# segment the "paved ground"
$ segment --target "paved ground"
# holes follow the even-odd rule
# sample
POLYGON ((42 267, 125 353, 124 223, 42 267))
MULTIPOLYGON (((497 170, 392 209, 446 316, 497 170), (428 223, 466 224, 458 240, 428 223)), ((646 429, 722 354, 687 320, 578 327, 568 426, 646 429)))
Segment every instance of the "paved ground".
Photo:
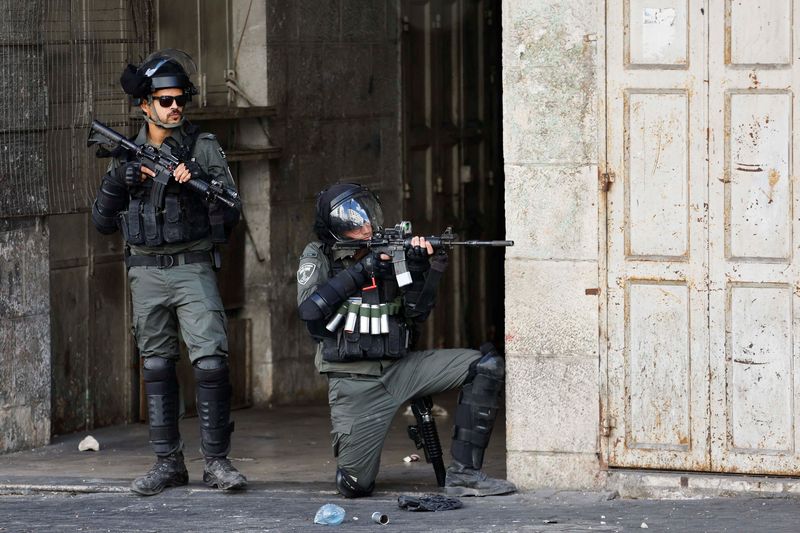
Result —
MULTIPOLYGON (((314 512, 324 503, 334 502, 346 509, 346 519, 340 530, 390 529, 396 531, 545 531, 641 531, 643 522, 651 531, 800 531, 800 500, 739 498, 673 501, 609 499, 611 494, 545 491, 482 499, 464 499, 463 509, 438 513, 411 513, 397 508, 397 495, 437 492, 431 467, 423 462, 406 464, 401 458, 415 451, 404 430, 411 419, 397 416, 383 458, 375 496, 367 499, 345 500, 336 494, 331 480, 335 467, 329 448, 327 406, 308 406, 263 410, 237 411, 232 458, 252 482, 249 491, 229 495, 207 489, 200 483, 202 464, 197 448, 197 420, 192 417, 181 422, 191 480, 189 487, 169 490, 158 496, 143 499, 126 490, 131 478, 145 471, 153 460, 146 445, 147 427, 139 424, 92 431, 102 446, 101 452, 77 452, 77 444, 85 433, 58 437, 50 447, 0 456, 0 531, 323 531, 325 526, 313 525, 314 512), (370 515, 377 510, 389 515, 390 523, 382 527, 370 521, 370 515)), ((486 471, 504 477, 504 428, 500 426, 487 456, 486 471)), ((440 431, 446 448, 451 421, 449 417, 439 417, 440 431)), ((441 399, 446 410, 452 410, 453 397, 441 399)))
POLYGON ((413 513, 397 509, 395 493, 381 492, 369 499, 343 500, 332 492, 310 484, 276 487, 257 482, 249 491, 238 494, 221 494, 202 488, 172 489, 152 498, 140 498, 129 493, 51 494, 8 495, 0 497, 0 531, 264 531, 324 531, 327 526, 313 525, 313 516, 321 504, 333 502, 346 509, 345 523, 337 528, 343 531, 376 529, 406 532, 436 531, 447 532, 487 532, 640 531, 644 522, 650 531, 769 532, 800 531, 798 502, 790 499, 730 499, 675 501, 629 500, 606 500, 605 495, 573 493, 513 495, 501 498, 465 499, 463 509, 437 513, 413 513), (375 510, 387 514, 391 520, 387 526, 379 526, 369 520, 375 510))

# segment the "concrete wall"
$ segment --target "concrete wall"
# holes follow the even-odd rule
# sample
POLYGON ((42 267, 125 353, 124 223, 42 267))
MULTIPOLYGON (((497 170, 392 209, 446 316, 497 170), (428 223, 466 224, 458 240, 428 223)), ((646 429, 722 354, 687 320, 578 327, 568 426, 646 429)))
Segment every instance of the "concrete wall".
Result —
POLYGON ((506 254, 506 281, 507 419, 508 476, 522 488, 553 487, 584 488, 599 487, 603 482, 598 453, 599 402, 598 297, 585 290, 599 287, 597 149, 598 143, 598 72, 601 59, 596 40, 603 30, 602 2, 571 0, 507 0, 503 2, 503 83, 505 184, 507 237, 517 242, 506 254))
POLYGON ((49 272, 48 249, 49 239, 47 226, 42 217, 30 218, 0 219, 0 453, 48 444, 50 438, 51 382, 49 272))
POLYGON ((3 0, 0 4, 4 14, 0 23, 0 68, 3 72, 0 90, 0 187, 3 192, 0 199, 0 453, 43 445, 49 442, 51 389, 50 322, 48 239, 48 223, 39 215, 47 211, 47 188, 44 135, 31 129, 31 112, 42 118, 41 110, 47 96, 42 90, 45 74, 43 54, 39 39, 42 6, 37 2, 11 4, 3 0))
MULTIPOLYGON (((271 400, 273 389, 271 327, 268 290, 271 278, 270 235, 270 164, 266 161, 248 161, 238 163, 238 184, 243 200, 243 209, 253 240, 247 240, 245 247, 245 306, 240 316, 251 320, 251 357, 252 399, 257 404, 263 404, 271 400)), ((247 0, 232 0, 232 30, 234 53, 237 43, 241 43, 233 66, 235 71, 238 85, 253 105, 260 106, 270 105, 268 89, 272 82, 267 75, 266 2, 251 2, 247 0)), ((272 144, 267 136, 271 125, 266 122, 253 119, 238 121, 237 147, 251 149, 267 147, 272 144)), ((248 106, 240 96, 235 105, 248 106)))
MULTIPOLYGON (((272 399, 278 403, 297 402, 324 397, 326 385, 313 368, 313 346, 296 313, 296 269, 299 256, 305 244, 314 237, 311 231, 315 196, 318 191, 338 181, 354 181, 367 184, 381 194, 388 221, 398 218, 401 210, 400 135, 399 128, 400 86, 397 0, 266 0, 267 103, 279 106, 279 116, 271 121, 271 132, 276 144, 283 148, 283 157, 271 167, 269 186, 271 205, 267 227, 270 261, 258 291, 269 309, 268 359, 272 369, 272 399)), ((264 349, 253 340, 256 350, 264 349)))

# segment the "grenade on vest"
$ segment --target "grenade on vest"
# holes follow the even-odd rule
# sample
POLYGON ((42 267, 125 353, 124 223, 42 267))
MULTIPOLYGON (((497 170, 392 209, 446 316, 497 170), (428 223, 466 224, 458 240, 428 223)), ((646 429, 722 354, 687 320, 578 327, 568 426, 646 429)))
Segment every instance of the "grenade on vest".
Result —
POLYGON ((371 307, 370 305, 362 302, 360 306, 359 316, 360 318, 360 324, 359 333, 364 334, 370 334, 371 307))
POLYGON ((343 330, 347 333, 353 333, 357 324, 358 317, 358 313, 360 308, 360 299, 351 299, 348 304, 348 312, 346 322, 343 330))
POLYGON ((331 332, 335 332, 348 313, 348 303, 346 300, 340 307, 337 312, 330 320, 326 325, 326 329, 331 332))
POLYGON ((379 311, 380 317, 379 321, 381 334, 389 334, 388 307, 384 302, 379 305, 379 311))

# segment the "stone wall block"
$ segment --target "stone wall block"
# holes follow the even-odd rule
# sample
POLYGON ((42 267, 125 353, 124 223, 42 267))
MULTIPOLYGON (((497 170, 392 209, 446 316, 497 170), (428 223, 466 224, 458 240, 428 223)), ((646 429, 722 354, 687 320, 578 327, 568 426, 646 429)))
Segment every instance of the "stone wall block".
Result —
POLYGON ((15 344, 9 355, 13 355, 13 398, 11 402, 18 405, 25 405, 36 401, 49 403, 51 391, 50 389, 51 377, 50 324, 49 312, 17 318, 13 322, 15 330, 15 344))
POLYGON ((311 45, 292 46, 287 50, 288 78, 289 76, 287 116, 294 117, 322 117, 325 109, 324 102, 328 96, 324 94, 323 74, 326 69, 322 47, 311 45))
POLYGON ((598 352, 598 296, 585 294, 586 289, 598 287, 597 263, 593 262, 531 261, 523 260, 508 260, 506 264, 505 276, 506 316, 505 330, 506 352, 513 355, 559 355, 596 356, 598 352))
POLYGON ((387 6, 386 0, 342 0, 342 40, 347 41, 377 41, 386 37, 387 21, 387 6))
POLYGON ((373 113, 383 115, 390 116, 396 113, 398 86, 397 72, 399 68, 399 51, 396 43, 372 45, 371 69, 369 83, 367 90, 371 98, 371 109, 373 113))
POLYGON ((575 454, 571 453, 555 454, 543 454, 531 452, 509 451, 507 457, 507 465, 508 479, 515 483, 520 490, 531 490, 553 488, 579 490, 600 490, 605 486, 606 472, 601 470, 599 460, 596 454, 575 454))
POLYGON ((338 41, 340 34, 340 9, 339 0, 295 0, 297 4, 299 27, 299 41, 311 42, 338 41))
POLYGON ((504 1, 503 15, 504 159, 511 163, 526 161, 545 163, 569 162, 582 163, 596 160, 596 106, 597 94, 595 68, 597 50, 595 41, 586 37, 601 30, 603 22, 598 17, 594 2, 567 3, 554 0, 531 2, 523 0, 504 1))
POLYGON ((23 43, 35 43, 41 41, 42 20, 45 12, 42 0, 29 0, 25 2, 21 2, 14 0, 1 0, 0 5, 0 11, 4 16, 0 18, 0 44, 23 43))
POLYGON ((343 44, 326 47, 324 56, 323 87, 325 98, 325 118, 341 118, 362 115, 373 110, 375 97, 373 74, 369 66, 373 65, 371 47, 358 44, 343 44))
POLYGON ((598 360, 594 358, 531 358, 508 355, 506 371, 515 378, 509 381, 506 388, 507 449, 517 451, 550 451, 591 453, 597 451, 599 407, 598 360))
POLYGON ((542 167, 507 165, 505 169, 505 202, 511 208, 506 211, 506 237, 515 241, 515 246, 507 250, 506 258, 520 257, 546 259, 598 260, 598 199, 597 166, 573 167, 542 167), (560 200, 554 201, 557 196, 560 200))
POLYGON ((0 317, 0 408, 10 405, 15 397, 13 388, 14 370, 15 365, 11 364, 16 344, 16 320, 0 317))
POLYGON ((36 402, 28 404, 8 406, 0 405, 0 452, 8 452, 45 445, 49 442, 50 430, 50 423, 49 402, 36 402))
POLYGON ((587 164, 597 161, 596 133, 597 127, 595 81, 590 63, 577 56, 567 61, 562 69, 503 67, 503 95, 504 121, 503 136, 504 158, 508 164, 527 163, 554 164, 587 164), (573 67, 574 62, 581 62, 579 67, 573 67))
POLYGON ((503 5, 503 66, 547 67, 562 68, 566 65, 565 57, 571 57, 575 50, 583 51, 585 43, 590 40, 586 38, 587 34, 595 33, 602 29, 603 21, 597 17, 598 13, 596 1, 568 2, 561 0, 538 0, 534 2, 527 0, 504 0, 503 5))
MULTIPOLYGON (((272 105, 279 106, 281 112, 285 113, 288 99, 288 48, 278 45, 270 45, 267 50, 266 54, 267 60, 267 101, 268 105, 272 105)), ((272 135, 272 128, 269 129, 272 135)))
MULTIPOLYGON (((41 132, 25 133, 0 133, 0 189, 3 193, 0 197, 0 217, 42 214, 46 213, 48 209, 47 174, 46 170, 44 136, 41 132)), ((40 107, 41 102, 37 100, 35 104, 31 101, 26 103, 12 102, 13 109, 20 109, 11 114, 17 117, 26 113, 21 110, 40 107)), ((26 125, 34 120, 29 117, 26 125)), ((0 109, 4 105, 0 101, 0 109)), ((0 131, 4 128, 0 124, 0 131)))
POLYGON ((280 42, 296 42, 299 34, 298 11, 298 3, 294 1, 278 0, 266 0, 267 43, 280 42))
POLYGON ((48 235, 46 227, 32 219, 21 219, 16 221, 8 220, 0 220, 0 317, 14 317, 49 312, 49 286, 48 235))
POLYGON ((341 124, 333 128, 327 125, 323 126, 335 145, 334 158, 341 162, 340 173, 340 179, 349 181, 364 182, 372 181, 378 175, 383 154, 382 136, 382 125, 380 119, 367 120, 351 123, 341 124))

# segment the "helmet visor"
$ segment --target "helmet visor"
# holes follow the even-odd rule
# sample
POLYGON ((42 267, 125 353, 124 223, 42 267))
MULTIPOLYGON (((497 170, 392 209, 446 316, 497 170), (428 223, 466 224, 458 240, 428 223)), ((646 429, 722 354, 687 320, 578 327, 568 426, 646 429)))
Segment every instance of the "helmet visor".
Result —
POLYGON ((346 240, 358 237, 352 234, 369 225, 373 231, 383 226, 383 214, 380 204, 370 192, 364 192, 337 203, 332 209, 330 215, 330 231, 337 240, 346 240))

